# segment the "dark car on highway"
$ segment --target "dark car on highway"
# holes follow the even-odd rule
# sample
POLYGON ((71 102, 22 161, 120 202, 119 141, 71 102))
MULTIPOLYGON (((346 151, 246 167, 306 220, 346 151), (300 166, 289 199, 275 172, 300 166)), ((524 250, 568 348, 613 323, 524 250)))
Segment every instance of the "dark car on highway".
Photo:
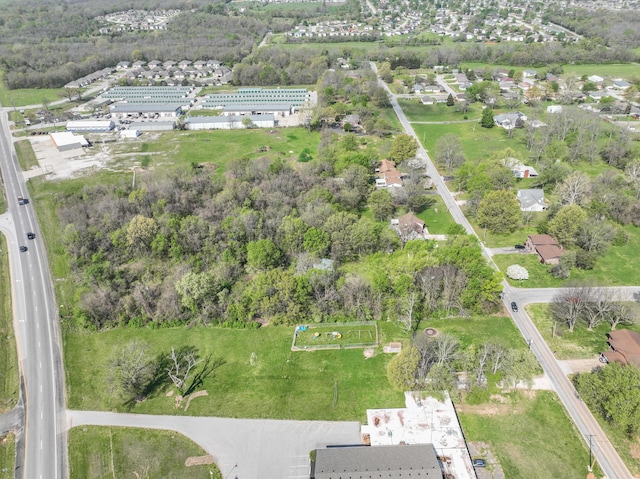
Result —
POLYGON ((35 238, 35 234, 33 232, 29 232, 27 233, 27 237, 29 240, 33 240, 35 238))
POLYGON ((511 308, 513 312, 518 312, 518 307, 516 302, 511 302, 511 308))
POLYGON ((20 252, 25 252, 29 249, 25 246, 20 246, 19 248, 20 252))

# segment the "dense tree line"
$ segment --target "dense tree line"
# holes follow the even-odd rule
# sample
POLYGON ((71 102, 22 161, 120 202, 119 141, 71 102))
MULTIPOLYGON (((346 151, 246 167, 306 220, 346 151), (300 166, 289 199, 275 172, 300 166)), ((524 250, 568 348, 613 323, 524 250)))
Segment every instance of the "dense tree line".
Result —
POLYGON ((347 166, 336 180, 331 161, 305 163, 294 169, 281 162, 264 160, 234 162, 226 179, 214 179, 201 170, 164 176, 149 175, 135 191, 126 185, 87 187, 78 193, 58 198, 67 252, 77 275, 79 299, 74 316, 84 326, 100 329, 121 325, 170 324, 199 321, 245 325, 260 318, 281 323, 335 320, 339 318, 365 319, 400 318, 407 314, 408 300, 413 297, 412 309, 415 321, 428 314, 455 314, 496 309, 501 278, 486 265, 475 240, 461 236, 438 248, 424 241, 406 243, 395 267, 379 256, 380 271, 372 277, 341 273, 337 265, 384 252, 388 255, 402 247, 397 235, 386 225, 358 215, 372 193, 371 170, 357 164, 347 166), (326 271, 313 266, 326 256, 336 261, 335 268, 326 271), (415 259, 406 264, 407 254, 415 259))
POLYGON ((579 34, 600 43, 611 47, 634 48, 640 46, 640 13, 634 10, 627 10, 621 11, 600 9, 594 10, 575 7, 571 8, 565 8, 558 6, 552 6, 543 14, 543 21, 551 21, 579 34))
MULTIPOLYGON (((210 12, 206 8, 184 11, 169 22, 167 29, 145 32, 121 32, 110 35, 97 35, 99 24, 93 19, 97 15, 130 8, 123 2, 98 3, 87 0, 71 6, 65 3, 51 2, 24 2, 6 5, 0 12, 0 65, 8 88, 45 87, 59 87, 70 81, 123 60, 147 59, 168 60, 193 60, 215 58, 231 65, 245 57, 268 30, 281 31, 291 27, 291 20, 273 18, 267 21, 245 16, 231 16, 210 12)), ((147 8, 180 8, 185 5, 159 1, 146 4, 147 8)))

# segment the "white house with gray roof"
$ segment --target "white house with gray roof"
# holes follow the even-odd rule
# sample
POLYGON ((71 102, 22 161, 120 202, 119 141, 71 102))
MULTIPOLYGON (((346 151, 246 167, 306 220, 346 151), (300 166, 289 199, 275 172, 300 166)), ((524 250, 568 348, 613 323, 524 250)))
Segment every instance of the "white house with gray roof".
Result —
POLYGON ((546 210, 547 206, 545 202, 544 193, 544 189, 522 189, 517 191, 517 198, 520 204, 521 211, 534 212, 538 212, 546 210))

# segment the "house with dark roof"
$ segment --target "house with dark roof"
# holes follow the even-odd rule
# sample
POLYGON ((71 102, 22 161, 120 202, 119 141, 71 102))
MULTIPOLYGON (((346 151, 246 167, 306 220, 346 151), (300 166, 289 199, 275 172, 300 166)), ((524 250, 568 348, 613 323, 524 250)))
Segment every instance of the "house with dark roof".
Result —
POLYGON ((409 445, 338 447, 315 450, 315 457, 311 465, 311 479, 337 479, 374 477, 378 479, 403 479, 411 477, 426 479, 443 479, 444 475, 433 445, 429 444, 415 444, 409 445))
POLYGON ((537 254, 542 264, 558 264, 561 256, 564 252, 562 247, 558 243, 556 239, 551 236, 546 234, 540 235, 529 235, 525 244, 526 249, 531 253, 537 254))
POLYGON ((631 364, 640 367, 640 333, 626 329, 608 332, 607 337, 610 350, 601 353, 600 358, 601 362, 609 363, 612 362, 617 362, 623 365, 627 365, 631 364))
POLYGON ((401 236, 406 237, 410 239, 416 239, 420 238, 423 239, 426 230, 425 226, 425 222, 417 217, 411 212, 410 212, 398 219, 398 228, 401 236))

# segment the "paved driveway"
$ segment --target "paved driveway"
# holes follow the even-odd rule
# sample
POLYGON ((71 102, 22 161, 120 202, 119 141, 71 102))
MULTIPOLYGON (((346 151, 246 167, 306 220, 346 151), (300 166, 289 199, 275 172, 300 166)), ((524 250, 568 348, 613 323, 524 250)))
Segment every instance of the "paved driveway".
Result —
POLYGON ((262 420, 202 417, 162 416, 82 411, 67 411, 68 427, 83 425, 105 425, 173 430, 179 432, 193 440, 214 457, 224 478, 251 479, 300 479, 309 477, 309 451, 332 444, 361 444, 359 422, 298 421, 262 420))

